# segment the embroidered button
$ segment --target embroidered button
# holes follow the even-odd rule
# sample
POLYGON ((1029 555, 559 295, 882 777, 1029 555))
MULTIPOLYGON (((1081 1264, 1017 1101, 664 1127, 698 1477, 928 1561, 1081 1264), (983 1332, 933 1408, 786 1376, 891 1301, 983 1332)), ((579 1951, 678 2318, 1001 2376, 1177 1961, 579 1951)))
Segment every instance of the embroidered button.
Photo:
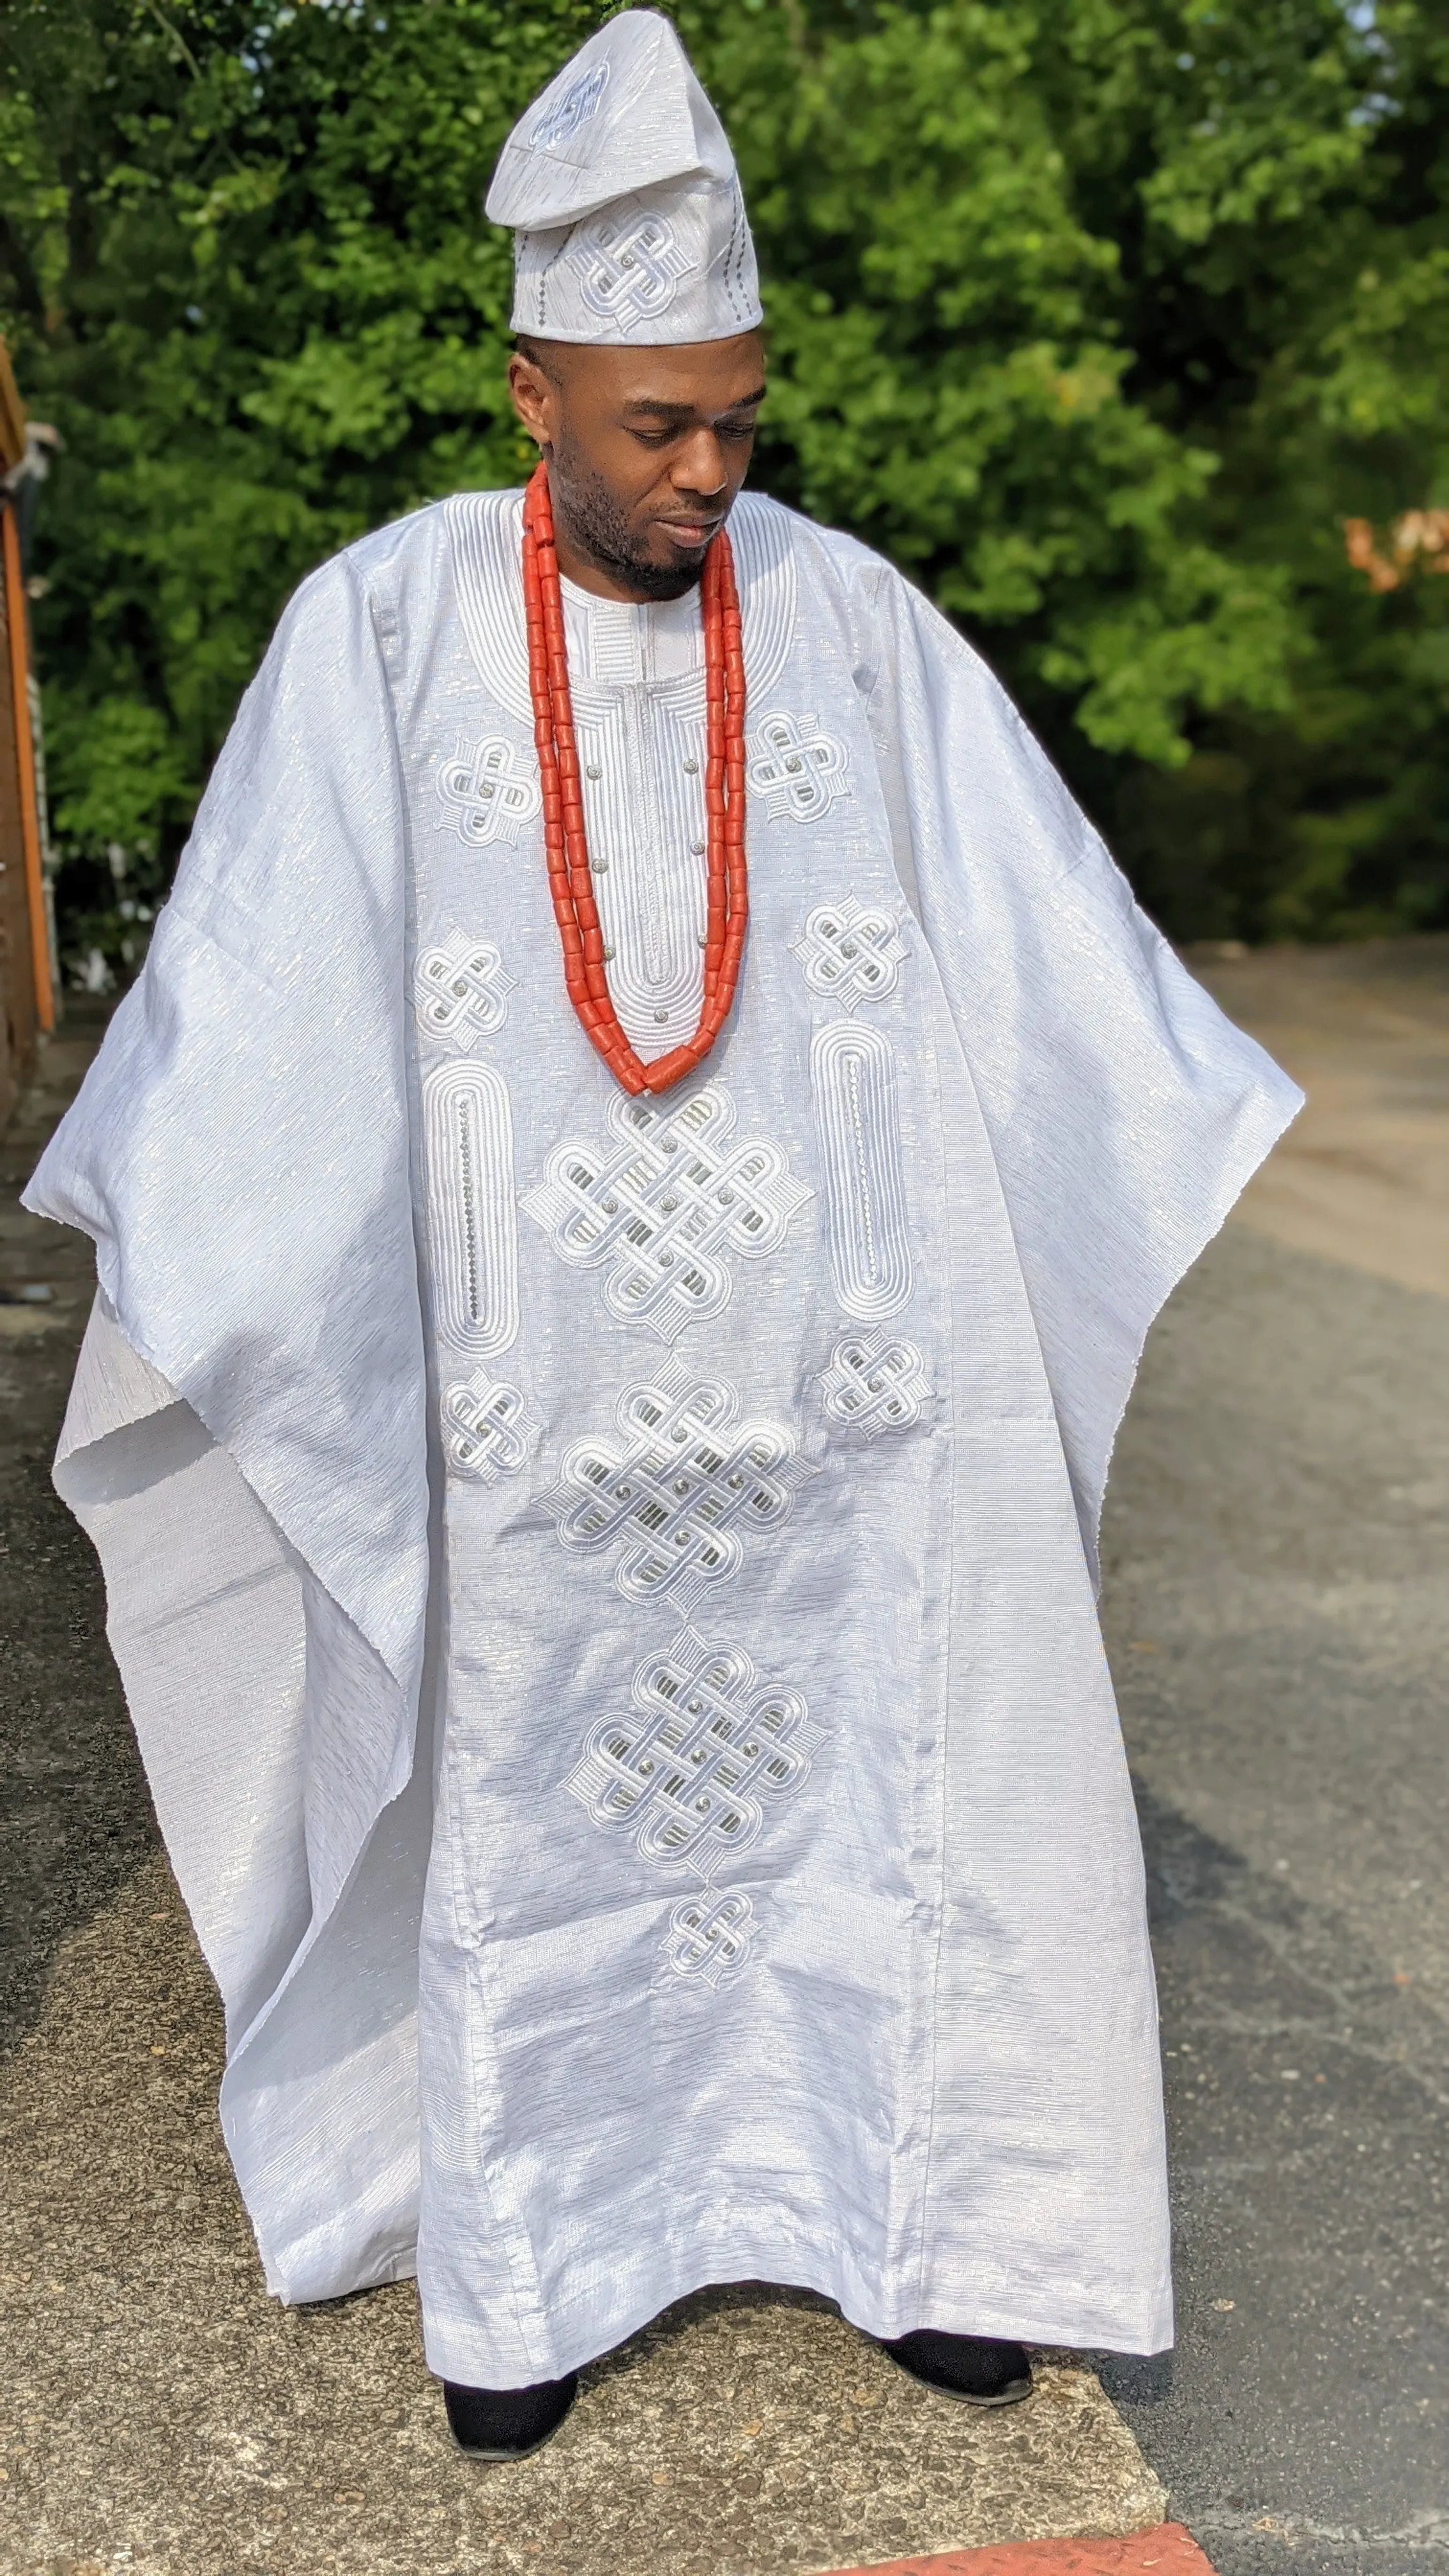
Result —
POLYGON ((592 781, 598 781, 602 775, 602 769, 596 765, 587 765, 585 773, 587 778, 592 781))
POLYGON ((682 766, 686 775, 697 775, 699 765, 697 759, 690 757, 685 757, 682 766))
POLYGON ((705 854, 707 845, 703 839, 695 839, 691 844, 692 853, 697 856, 705 854))
POLYGON ((655 1009, 654 1016, 655 1022, 662 1025, 668 1022, 670 1015, 666 1008, 655 1009))

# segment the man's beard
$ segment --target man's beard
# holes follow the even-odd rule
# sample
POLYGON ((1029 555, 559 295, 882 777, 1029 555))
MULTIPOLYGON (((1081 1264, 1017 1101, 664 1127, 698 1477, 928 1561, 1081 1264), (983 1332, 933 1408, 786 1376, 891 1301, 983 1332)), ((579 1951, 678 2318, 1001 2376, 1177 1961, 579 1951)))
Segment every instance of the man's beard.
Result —
POLYGON ((671 600, 682 596, 699 581, 703 558, 693 567, 654 564, 640 552, 638 542, 603 479, 582 463, 570 442, 559 440, 550 463, 551 494, 556 520, 561 519, 576 549, 601 570, 649 599, 671 600))

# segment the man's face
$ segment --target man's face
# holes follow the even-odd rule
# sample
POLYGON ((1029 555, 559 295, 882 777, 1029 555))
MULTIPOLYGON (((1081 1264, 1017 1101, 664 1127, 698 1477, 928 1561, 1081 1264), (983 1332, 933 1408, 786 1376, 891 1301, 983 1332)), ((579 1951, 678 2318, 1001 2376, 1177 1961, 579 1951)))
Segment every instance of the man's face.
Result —
POLYGON ((678 597, 698 579, 707 546, 729 511, 748 467, 764 382, 763 346, 758 331, 727 340, 658 348, 598 348, 537 342, 538 362, 519 350, 509 364, 510 391, 520 418, 547 460, 560 569, 587 588, 613 596, 653 599, 678 597))

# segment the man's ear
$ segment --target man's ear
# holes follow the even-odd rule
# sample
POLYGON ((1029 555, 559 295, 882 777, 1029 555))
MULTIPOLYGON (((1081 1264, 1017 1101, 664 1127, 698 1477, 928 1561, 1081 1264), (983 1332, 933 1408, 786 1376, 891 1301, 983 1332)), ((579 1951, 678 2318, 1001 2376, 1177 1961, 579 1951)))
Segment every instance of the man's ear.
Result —
POLYGON ((515 411, 526 432, 544 452, 553 445, 557 429, 557 388, 536 361, 517 349, 510 357, 508 368, 508 387, 515 411))

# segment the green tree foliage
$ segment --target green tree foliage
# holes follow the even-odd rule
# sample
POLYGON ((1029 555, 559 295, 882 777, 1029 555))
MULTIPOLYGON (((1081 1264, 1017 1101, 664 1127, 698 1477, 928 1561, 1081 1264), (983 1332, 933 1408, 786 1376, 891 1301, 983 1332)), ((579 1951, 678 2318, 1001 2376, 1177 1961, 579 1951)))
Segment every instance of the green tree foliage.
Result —
MULTIPOLYGON (((1449 589, 1432 546, 1391 550, 1393 523, 1439 504, 1449 363, 1449 35, 1417 0, 711 0, 679 0, 680 26, 731 128, 751 202, 771 323, 773 387, 756 479, 891 554, 988 653, 1118 845, 1154 910, 1179 935, 1337 935, 1449 918, 1449 589), (1349 563, 1343 522, 1368 521, 1387 579, 1349 563)), ((0 26, 0 315, 33 407, 64 435, 36 551, 56 822, 82 938, 130 945, 105 854, 120 851, 126 903, 154 904, 212 757, 281 602, 309 566, 360 532, 457 487, 518 481, 529 459, 503 398, 510 255, 480 212, 498 146, 519 109, 605 12, 585 0, 386 0, 293 7, 252 0, 12 0, 0 26)))

